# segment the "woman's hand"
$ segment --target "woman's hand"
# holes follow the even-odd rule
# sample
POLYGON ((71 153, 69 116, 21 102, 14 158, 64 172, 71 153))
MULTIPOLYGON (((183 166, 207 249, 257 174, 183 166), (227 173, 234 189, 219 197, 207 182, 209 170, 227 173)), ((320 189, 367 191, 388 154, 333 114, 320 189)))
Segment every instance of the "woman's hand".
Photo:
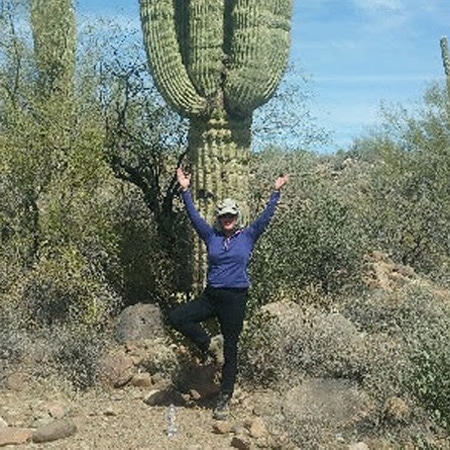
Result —
POLYGON ((289 178, 289 174, 283 174, 278 177, 275 182, 275 190, 279 190, 288 182, 289 178))
POLYGON ((189 188, 191 175, 186 175, 181 167, 178 167, 176 171, 177 179, 178 182, 182 190, 186 190, 189 188))

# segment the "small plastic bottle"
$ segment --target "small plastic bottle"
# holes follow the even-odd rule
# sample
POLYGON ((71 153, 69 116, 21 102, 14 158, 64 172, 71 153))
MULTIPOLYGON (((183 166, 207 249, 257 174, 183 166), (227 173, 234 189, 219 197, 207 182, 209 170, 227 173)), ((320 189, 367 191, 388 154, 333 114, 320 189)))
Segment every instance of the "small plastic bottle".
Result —
POLYGON ((167 436, 170 438, 175 436, 177 432, 176 421, 176 409, 174 404, 170 404, 167 417, 167 436))

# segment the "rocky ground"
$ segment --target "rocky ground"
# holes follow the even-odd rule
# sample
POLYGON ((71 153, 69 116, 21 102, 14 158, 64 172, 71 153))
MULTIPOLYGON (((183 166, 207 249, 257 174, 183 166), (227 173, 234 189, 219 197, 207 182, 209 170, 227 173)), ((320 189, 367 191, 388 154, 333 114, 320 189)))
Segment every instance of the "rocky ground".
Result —
MULTIPOLYGON (((145 387, 130 386, 114 390, 95 390, 88 393, 78 394, 34 383, 27 379, 16 377, 0 391, 0 447, 18 449, 122 449, 137 450, 172 449, 195 450, 242 448, 293 448, 286 436, 274 434, 268 431, 265 422, 257 412, 258 404, 253 404, 251 398, 240 391, 234 403, 230 420, 223 422, 214 421, 211 415, 212 399, 186 402, 162 395, 163 390, 159 391, 145 387), (176 401, 176 433, 172 438, 167 435, 169 402, 176 401), (150 405, 148 398, 159 394, 160 405, 150 405)), ((261 394, 258 398, 267 400, 267 396, 261 394)))
POLYGON ((215 398, 213 384, 205 385, 201 380, 203 375, 211 375, 211 367, 200 367, 196 380, 204 389, 192 390, 187 394, 182 394, 164 381, 154 384, 145 376, 137 376, 120 388, 99 388, 83 393, 78 393, 51 382, 38 382, 25 374, 18 372, 9 376, 0 392, 0 447, 19 449, 87 449, 154 450, 175 449, 186 450, 231 449, 290 449, 319 447, 294 445, 291 436, 296 433, 309 434, 310 443, 319 435, 326 438, 328 443, 320 448, 365 450, 371 448, 394 448, 383 444, 381 440, 374 442, 359 442, 346 433, 349 422, 361 419, 371 409, 366 400, 355 388, 344 383, 321 380, 310 380, 284 394, 269 390, 248 392, 238 389, 233 399, 231 415, 229 421, 214 421, 211 413, 215 398), (176 405, 176 434, 172 437, 168 436, 168 410, 171 403, 176 405), (285 421, 298 430, 293 433, 286 433, 285 421))
MULTIPOLYGON (((375 438, 359 440, 349 432, 348 424, 362 419, 370 413, 370 404, 358 390, 344 383, 327 380, 310 380, 284 394, 268 390, 247 392, 238 389, 232 404, 232 414, 228 421, 214 421, 210 412, 214 403, 213 398, 202 399, 197 391, 192 391, 189 396, 169 388, 154 389, 154 386, 134 386, 130 384, 118 389, 97 389, 84 393, 77 393, 50 383, 35 382, 23 374, 17 373, 9 378, 0 392, 0 447, 12 449, 67 449, 88 450, 92 449, 149 450, 194 450, 237 449, 337 449, 356 450, 379 449, 415 449, 414 445, 403 443, 394 446, 385 439, 375 438), (167 436, 169 404, 176 403, 176 434, 172 437, 167 436), (305 445, 295 445, 290 437, 301 434, 305 445), (286 433, 286 420, 294 430, 286 433), (321 444, 317 446, 319 436, 321 444)), ((449 448, 442 444, 439 448, 449 448)))
POLYGON ((166 435, 168 406, 149 406, 143 401, 145 396, 143 391, 137 388, 131 388, 118 392, 96 392, 70 397, 59 393, 43 392, 21 392, 5 391, 1 392, 2 403, 1 412, 4 421, 11 427, 23 430, 22 438, 18 437, 14 448, 19 449, 43 448, 48 449, 131 449, 135 450, 172 449, 224 449, 231 448, 231 442, 234 436, 226 430, 221 432, 214 432, 214 422, 209 409, 205 407, 176 407, 177 434, 170 438, 166 435), (76 430, 67 437, 44 443, 33 443, 25 430, 34 430, 44 426, 52 421, 69 422, 75 424, 76 430), (19 444, 22 439, 28 443, 19 444))
MULTIPOLYGON (((419 415, 407 398, 390 394, 383 405, 375 405, 374 399, 356 383, 342 378, 311 378, 287 379, 282 390, 255 390, 239 385, 232 401, 231 414, 229 421, 216 422, 212 418, 212 410, 218 390, 218 368, 211 364, 201 364, 187 348, 167 336, 159 310, 153 305, 138 304, 124 310, 115 326, 115 342, 99 363, 96 388, 80 392, 64 384, 60 380, 33 376, 33 367, 17 368, 1 376, 0 391, 0 447, 12 449, 147 450, 271 449, 275 450, 314 449, 327 450, 450 449, 450 440, 424 415, 419 415), (168 436, 168 413, 171 403, 176 407, 175 421, 176 433, 172 438, 168 436)), ((385 261, 377 261, 373 283, 385 291, 396 290, 411 274, 392 269, 385 261)), ((271 307, 273 316, 282 307, 282 317, 287 317, 292 311, 285 302, 271 307)), ((326 318, 347 324, 338 314, 329 314, 326 318)), ((39 364, 37 353, 32 351, 32 362, 39 364)), ((342 334, 344 344, 351 342, 342 334)))

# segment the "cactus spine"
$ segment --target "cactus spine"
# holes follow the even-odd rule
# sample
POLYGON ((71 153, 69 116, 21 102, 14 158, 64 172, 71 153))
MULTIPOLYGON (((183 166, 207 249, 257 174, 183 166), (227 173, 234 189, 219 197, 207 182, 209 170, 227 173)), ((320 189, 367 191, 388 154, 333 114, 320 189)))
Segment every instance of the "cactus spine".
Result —
MULTIPOLYGON (((254 110, 269 100, 278 86, 287 64, 290 42, 290 29, 293 0, 140 0, 140 11, 144 42, 152 75, 159 90, 167 102, 177 111, 190 119, 189 146, 188 153, 189 161, 194 167, 193 191, 195 200, 202 215, 209 220, 213 219, 215 202, 226 196, 236 198, 242 205, 245 217, 249 184, 249 164, 252 115, 254 110)), ((202 256, 198 256, 199 272, 202 264, 202 256)))

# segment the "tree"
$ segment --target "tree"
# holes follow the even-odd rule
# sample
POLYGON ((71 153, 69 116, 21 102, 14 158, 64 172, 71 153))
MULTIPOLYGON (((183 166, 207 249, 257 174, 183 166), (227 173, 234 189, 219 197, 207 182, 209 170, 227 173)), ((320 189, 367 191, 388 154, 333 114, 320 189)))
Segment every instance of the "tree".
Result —
MULTIPOLYGON (((117 284, 108 284, 106 280, 119 279, 117 265, 114 204, 111 199, 120 199, 116 190, 117 181, 112 177, 103 157, 104 140, 96 104, 89 101, 87 90, 80 89, 70 102, 62 99, 61 84, 70 83, 63 95, 74 90, 72 63, 68 63, 72 76, 54 83, 45 92, 41 89, 46 65, 37 64, 27 29, 16 25, 29 19, 29 10, 18 2, 10 1, 0 17, 1 26, 0 104, 0 189, 3 204, 0 209, 2 294, 1 302, 18 306, 23 311, 28 310, 32 319, 41 318, 40 325, 57 320, 65 320, 78 314, 81 321, 85 319, 93 322, 103 319, 112 304, 117 302, 117 284)), ((38 52, 52 51, 40 45, 38 52)), ((51 40, 49 45, 61 45, 51 40)), ((48 59, 48 65, 54 67, 48 59)))
POLYGON ((104 103, 107 159, 116 177, 138 188, 146 205, 156 225, 158 242, 171 264, 175 278, 172 285, 174 291, 190 291, 191 280, 188 271, 184 270, 190 263, 188 228, 185 218, 178 206, 178 187, 173 169, 179 165, 186 152, 186 123, 161 100, 148 76, 148 72, 143 64, 133 63, 123 66, 124 61, 109 61, 107 70, 108 80, 104 80, 105 84, 114 88, 109 90, 112 94, 104 103))
POLYGON ((362 164, 366 164, 366 182, 359 187, 362 194, 357 203, 366 231, 376 245, 389 254, 397 261, 430 275, 448 277, 450 246, 448 227, 450 220, 450 191, 448 181, 450 174, 450 130, 447 109, 447 89, 435 84, 426 91, 422 108, 416 111, 411 112, 404 109, 384 110, 383 128, 372 135, 358 140, 354 145, 353 154, 358 156, 362 164))

